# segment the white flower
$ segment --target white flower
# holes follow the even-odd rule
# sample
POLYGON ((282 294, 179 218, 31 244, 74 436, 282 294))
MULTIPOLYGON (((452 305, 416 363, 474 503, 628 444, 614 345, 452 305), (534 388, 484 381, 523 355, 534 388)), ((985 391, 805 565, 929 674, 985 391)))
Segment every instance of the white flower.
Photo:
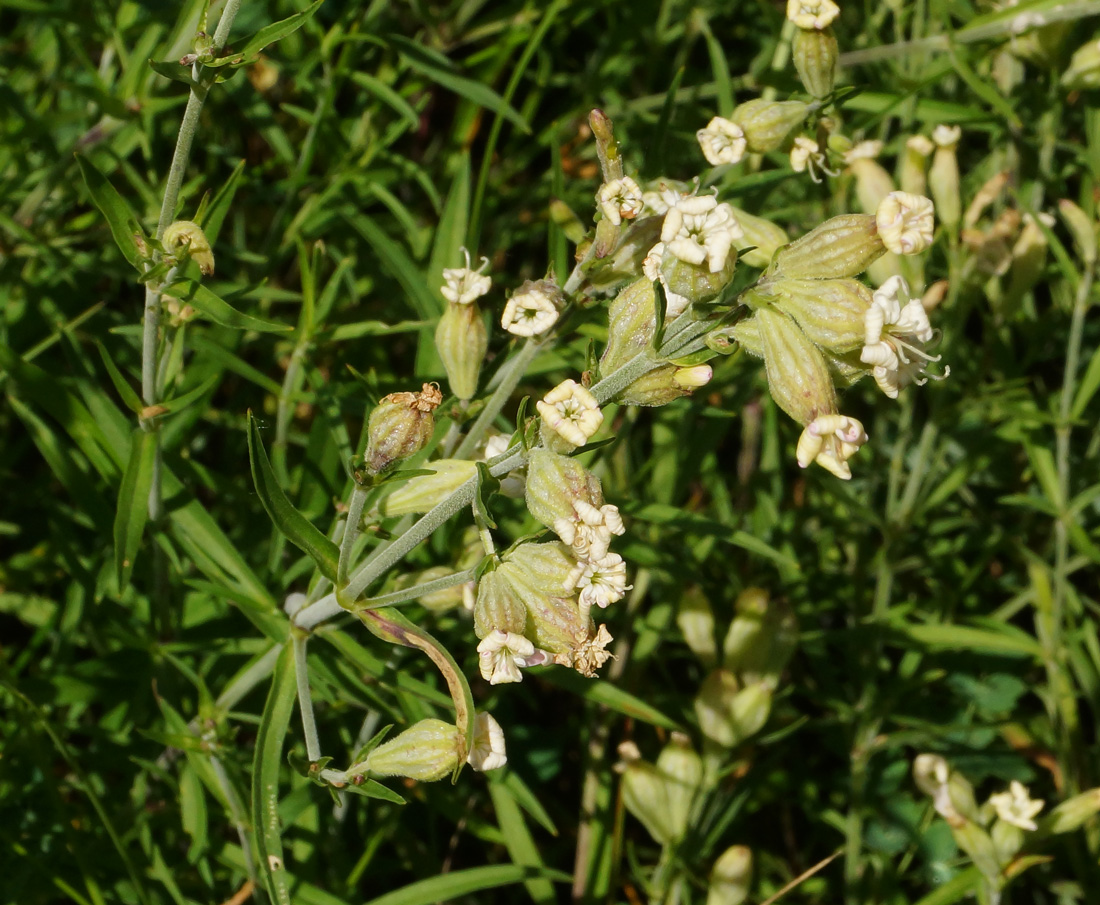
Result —
MULTIPOLYGON (((922 387, 932 375, 926 375, 925 368, 927 363, 939 361, 941 356, 931 356, 924 351, 923 344, 930 341, 934 334, 927 315, 919 299, 911 299, 902 307, 898 294, 908 295, 908 286, 902 277, 895 276, 888 279, 873 295, 872 304, 864 315, 865 343, 861 352, 861 361, 873 366, 873 375, 879 388, 890 398, 896 398, 900 388, 912 383, 922 387)), ((950 369, 945 367, 944 377, 949 375, 950 369)))
POLYGON ((1027 787, 1015 780, 1011 782, 1009 791, 990 796, 989 802, 994 808, 999 818, 1005 822, 1024 830, 1036 831, 1038 827, 1033 819, 1042 809, 1045 801, 1030 799, 1027 787))
POLYGON ((932 140, 938 148, 953 149, 958 143, 961 138, 961 129, 958 125, 952 126, 941 124, 933 129, 932 140))
POLYGON ((643 200, 641 189, 631 177, 623 177, 604 184, 598 192, 597 200, 604 217, 617 226, 625 219, 634 219, 643 209, 643 200))
POLYGON ((455 304, 469 304, 487 293, 491 287, 491 279, 482 272, 489 266, 489 259, 483 256, 481 266, 477 271, 472 270, 469 252, 464 247, 462 250, 466 260, 466 266, 462 268, 450 268, 442 270, 445 284, 440 291, 444 298, 455 304))
POLYGON ((632 588, 626 584, 626 566, 621 556, 613 553, 608 553, 600 559, 579 562, 565 581, 565 588, 568 592, 580 587, 579 604, 582 617, 586 617, 594 604, 603 608, 623 598, 626 591, 632 588))
POLYGON ((603 415, 595 398, 589 391, 571 379, 566 379, 536 404, 537 409, 547 427, 575 446, 584 445, 590 437, 596 433, 603 421, 603 415))
POLYGON ((662 182, 658 188, 643 192, 643 206, 642 213, 649 215, 662 215, 683 196, 680 191, 662 182))
POLYGON ((514 335, 531 337, 543 334, 553 327, 557 321, 559 313, 555 304, 548 294, 536 288, 512 296, 507 303, 503 313, 501 323, 503 328, 514 335))
POLYGON ((662 227, 661 242, 665 244, 667 251, 683 262, 695 265, 708 264, 710 273, 719 273, 725 265, 729 251, 734 241, 744 234, 728 203, 719 204, 713 195, 683 197, 668 209, 662 227))
POLYGON ((505 632, 495 628, 477 646, 481 676, 494 685, 512 682, 520 682, 522 678, 518 667, 528 665, 527 660, 535 654, 535 648, 532 642, 521 634, 505 632))
POLYGON ((844 153, 843 157, 846 164, 850 164, 854 161, 864 159, 876 159, 882 151, 884 143, 880 140, 866 140, 858 143, 844 153))
POLYGON ((796 172, 808 171, 811 178, 815 183, 820 183, 822 179, 820 173, 824 172, 835 177, 836 172, 828 168, 825 156, 817 142, 812 139, 800 136, 795 139, 790 154, 791 168, 796 172))
POLYGON ((667 281, 661 272, 661 268, 666 248, 664 242, 658 242, 649 252, 643 262, 643 274, 652 282, 660 282, 664 290, 666 302, 666 320, 672 320, 684 312, 690 304, 690 300, 685 296, 673 292, 670 288, 667 281))
MULTIPOLYGON (((573 506, 575 515, 573 519, 561 518, 554 521, 553 529, 563 542, 571 546, 579 561, 600 560, 607 555, 612 535, 622 535, 626 530, 617 507, 608 503, 597 507, 583 500, 575 500, 573 506)), ((577 583, 571 580, 566 586, 570 591, 577 583)))
POLYGON ((696 135, 706 160, 713 166, 738 163, 745 154, 747 143, 743 129, 735 123, 722 117, 713 117, 705 128, 698 130, 696 135))
POLYGON ((822 30, 832 23, 839 14, 841 8, 832 0, 788 0, 787 9, 787 18, 799 28, 806 29, 822 30))
POLYGON ((798 442, 796 457, 800 467, 806 468, 811 462, 815 462, 841 479, 848 480, 852 476, 847 460, 869 439, 860 421, 840 414, 821 415, 806 426, 798 442))
POLYGON ((468 756, 467 763, 475 770, 484 772, 502 767, 507 763, 505 741, 503 731, 498 722, 487 712, 480 712, 476 714, 473 746, 468 756))
POLYGON ((881 201, 876 212, 876 224, 880 238, 887 249, 898 254, 917 254, 929 247, 933 241, 934 219, 934 207, 932 201, 924 196, 893 190, 881 201))

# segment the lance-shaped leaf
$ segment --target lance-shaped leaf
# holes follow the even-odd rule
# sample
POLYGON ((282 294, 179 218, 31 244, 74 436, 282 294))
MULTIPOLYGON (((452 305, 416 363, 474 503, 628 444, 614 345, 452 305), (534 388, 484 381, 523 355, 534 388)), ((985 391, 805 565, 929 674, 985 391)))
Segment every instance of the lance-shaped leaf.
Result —
POLYGON ((94 203, 106 219, 115 242, 128 262, 140 271, 142 264, 142 258, 135 235, 142 235, 138 220, 129 206, 103 173, 98 170, 87 158, 77 154, 77 160, 82 176, 94 203))
POLYGON ((130 455, 120 488, 113 531, 116 573, 120 595, 124 590, 129 580, 148 516, 148 499, 152 483, 157 441, 156 433, 138 428, 132 433, 130 455))
POLYGON ((228 65, 237 66, 253 62, 256 56, 268 46, 288 36, 300 28, 312 17, 323 0, 315 0, 307 8, 283 20, 265 26, 246 39, 242 47, 218 59, 206 63, 207 66, 216 67, 228 65))
POLYGON ((222 298, 200 282, 188 280, 184 280, 166 287, 164 293, 181 300, 221 325, 238 329, 262 332, 286 332, 294 329, 290 326, 257 318, 238 311, 222 298))
POLYGON ((311 556, 324 576, 335 582, 339 552, 338 547, 320 531, 294 507, 279 486, 261 439, 255 419, 250 412, 248 417, 249 427, 248 439, 251 468, 255 487, 262 503, 278 530, 294 544, 311 556))
POLYGON ((260 870, 266 880, 271 902, 277 905, 291 905, 288 876, 283 859, 278 808, 279 769, 282 763, 282 751, 296 696, 295 666, 292 645, 286 644, 277 662, 257 734, 252 777, 252 818, 260 870))

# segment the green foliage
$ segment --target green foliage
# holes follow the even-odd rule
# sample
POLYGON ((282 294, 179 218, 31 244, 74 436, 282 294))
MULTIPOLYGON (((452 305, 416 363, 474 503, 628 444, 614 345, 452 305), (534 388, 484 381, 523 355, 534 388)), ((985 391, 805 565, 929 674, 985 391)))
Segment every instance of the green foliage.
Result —
MULTIPOLYGON (((749 95, 799 96, 776 4, 635 2, 243 3, 203 111, 173 217, 197 215, 217 253, 217 276, 201 282, 192 263, 165 289, 155 411, 141 414, 143 286, 134 278, 154 235, 192 74, 176 61, 191 52, 202 4, 23 2, 4 4, 0 117, 0 391, 0 537, 0 902, 229 902, 241 890, 301 903, 541 902, 663 900, 704 901, 710 864, 731 844, 754 848, 756 903, 839 851, 786 901, 945 905, 977 895, 981 880, 909 774, 916 753, 939 752, 987 798, 1015 778, 1052 806, 1100 783, 1098 598, 1100 333, 1094 278, 1062 221, 1039 227, 1051 248, 1030 286, 998 273, 1026 215, 1072 199, 1095 221, 1100 131, 1095 95, 1058 86, 1071 54, 1096 28, 1094 3, 847 5, 834 27, 843 48, 841 83, 867 87, 838 96, 846 134, 887 141, 886 162, 939 123, 961 124, 962 209, 996 173, 1010 172, 1007 188, 959 232, 942 231, 925 261, 925 282, 950 281, 935 316, 951 378, 892 402, 864 380, 843 397, 871 434, 847 484, 793 463, 798 430, 771 403, 757 362, 742 353, 715 360, 712 384, 660 410, 605 406, 616 440, 580 453, 628 520, 620 545, 635 591, 606 615, 618 657, 598 682, 547 667, 504 692, 476 679, 474 699, 506 726, 510 762, 503 775, 462 773, 455 784, 367 783, 335 809, 328 791, 290 767, 307 741, 295 707, 296 679, 309 681, 322 751, 344 763, 383 727, 452 715, 452 689, 420 649, 388 645, 346 618, 314 630, 306 675, 297 672, 282 602, 338 576, 337 507, 348 498, 365 415, 379 396, 444 378, 431 342, 442 274, 467 246, 513 288, 573 264, 564 226, 547 214, 553 199, 588 224, 601 177, 585 116, 596 105, 612 118, 629 174, 683 179, 701 166, 695 130, 749 95), (691 584, 726 626, 739 591, 762 586, 797 613, 800 637, 763 729, 726 761, 683 840, 663 853, 619 802, 614 746, 630 738, 653 761, 669 729, 698 734, 693 700, 709 669, 686 645, 676 615, 691 584), (1047 27, 1014 34, 1013 16, 1053 15, 1047 27), (164 512, 147 519, 155 466, 164 512)), ((607 334, 597 306, 570 309, 571 341, 509 357, 509 339, 496 329, 481 385, 527 369, 514 394, 439 422, 436 449, 459 418, 523 435, 544 388, 587 368, 607 334)), ((703 185, 800 235, 829 216, 858 209, 850 171, 816 186, 772 152, 757 165, 708 169, 703 185)), ((1086 902, 1099 884, 1100 827, 1042 840, 1005 895, 1024 903, 1086 902)), ((476 639, 462 610, 435 612, 412 601, 406 611, 453 655, 454 671, 477 677, 476 639)), ((406 561, 415 571, 457 561, 473 518, 464 513, 427 534, 406 561)), ((532 530, 521 506, 487 492, 476 503, 513 538, 532 530)), ((359 538, 359 549, 385 563, 394 520, 359 538)), ((368 594, 404 590, 388 566, 368 594)), ((501 290, 485 308, 499 323, 501 290)))

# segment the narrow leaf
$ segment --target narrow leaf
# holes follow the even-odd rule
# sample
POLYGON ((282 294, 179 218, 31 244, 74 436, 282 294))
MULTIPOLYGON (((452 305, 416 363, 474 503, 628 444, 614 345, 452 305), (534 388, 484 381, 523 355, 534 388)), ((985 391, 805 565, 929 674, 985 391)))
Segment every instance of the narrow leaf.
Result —
POLYGON ((540 678, 588 700, 630 717, 671 730, 681 729, 680 725, 648 703, 610 683, 602 681, 593 681, 585 678, 578 673, 566 670, 547 669, 540 672, 540 678))
POLYGON ((88 159, 78 154, 76 158, 81 174, 95 204, 107 221, 115 242, 128 262, 136 268, 141 269, 141 256, 134 234, 141 234, 138 220, 126 202, 109 181, 88 159))
POLYGON ((304 25, 315 13, 324 0, 315 0, 307 8, 283 20, 267 25, 248 38, 241 49, 236 55, 248 58, 253 57, 270 45, 292 34, 304 25))
POLYGON ((116 575, 120 594, 124 589, 129 580, 148 516, 148 500, 153 477, 153 467, 156 454, 157 438, 155 433, 137 428, 132 435, 130 456, 120 488, 113 533, 114 539, 116 575))
POLYGON ((295 670, 292 647, 288 643, 283 649, 275 668, 268 696, 257 733, 253 769, 252 792, 252 815, 260 871, 266 880, 271 901, 277 905, 291 905, 288 876, 285 867, 279 827, 279 773, 283 758, 282 750, 296 695, 295 670))
POLYGON ((404 37, 392 35, 387 38, 408 65, 441 86, 509 120, 525 134, 530 134, 530 129, 523 117, 498 94, 486 85, 458 74, 449 59, 432 52, 404 37))
POLYGON ((143 401, 114 363, 103 343, 97 343, 98 350, 111 380, 123 403, 136 414, 140 414, 144 407, 143 401))
MULTIPOLYGON (((512 863, 541 871, 544 867, 538 848, 527 826, 520 808, 505 783, 495 778, 490 783, 489 789, 497 819, 512 863)), ((525 887, 531 899, 540 905, 555 905, 556 896, 552 883, 544 877, 536 877, 525 881, 525 887)))
POLYGON ((339 551, 336 545, 321 532, 292 505, 280 487, 263 446, 255 419, 249 412, 249 452, 253 479, 261 502, 279 531, 314 560, 322 574, 331 580, 336 580, 339 551))
POLYGON ((572 878, 558 872, 539 872, 514 864, 486 866, 455 871, 410 884, 400 889, 369 901, 366 905, 432 905, 502 886, 519 883, 531 878, 545 876, 564 882, 572 878))
POLYGON ((217 323, 231 328, 264 332, 287 332, 294 329, 290 326, 264 320, 239 312, 223 299, 204 285, 196 281, 185 280, 166 287, 164 292, 188 304, 217 323))
POLYGON ((160 61, 149 58, 148 63, 153 71, 165 78, 185 84, 190 88, 198 87, 197 83, 191 78, 191 67, 182 65, 177 60, 168 60, 160 61))

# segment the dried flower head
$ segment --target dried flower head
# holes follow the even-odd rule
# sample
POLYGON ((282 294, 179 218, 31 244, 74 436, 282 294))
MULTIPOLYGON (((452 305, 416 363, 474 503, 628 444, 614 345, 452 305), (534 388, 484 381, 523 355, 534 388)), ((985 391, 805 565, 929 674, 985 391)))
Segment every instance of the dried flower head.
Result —
POLYGON ((503 328, 514 335, 529 337, 542 335, 552 328, 558 319, 559 311, 556 303, 550 292, 536 284, 525 284, 528 288, 523 288, 509 299, 503 313, 501 323, 503 328))
POLYGON ((917 254, 928 248, 932 244, 934 227, 934 207, 931 200, 923 196, 896 191, 888 194, 879 205, 875 217, 879 235, 887 249, 898 254, 917 254))
POLYGON ((1042 809, 1045 801, 1030 799, 1029 790, 1021 782, 1013 780, 1008 791, 990 796, 989 802, 993 807, 1000 819, 1021 829, 1034 831, 1038 828, 1033 819, 1042 809))
POLYGON ((662 227, 661 242, 665 244, 667 251, 680 260, 693 265, 700 265, 707 261, 710 273, 718 273, 723 269, 733 242, 743 234, 741 228, 728 204, 719 204, 714 195, 697 195, 682 198, 669 208, 662 227))
POLYGON ((488 292, 491 287, 491 278, 484 274, 489 265, 489 260, 485 256, 481 260, 481 265, 476 271, 471 268, 471 260, 468 250, 462 248, 466 263, 465 267, 444 269, 442 274, 445 282, 440 291, 444 298, 455 304, 468 305, 488 292))
POLYGON ((643 209, 643 196, 638 184, 631 178, 625 176, 602 185, 597 195, 598 205, 605 218, 618 227, 624 219, 633 220, 643 209))
POLYGON ((787 19, 799 28, 821 30, 829 26, 840 13, 840 7, 832 0, 788 0, 787 9, 787 19))
POLYGON ((696 136, 706 160, 713 166, 738 163, 743 157, 748 146, 742 127, 723 117, 713 117, 705 128, 697 131, 696 136))
POLYGON ((805 469, 811 462, 815 462, 839 478, 849 480, 852 474, 846 461, 869 439, 862 425, 857 419, 839 414, 821 415, 808 424, 799 439, 796 455, 799 466, 805 469))
MULTIPOLYGON (((879 388, 891 398, 897 398, 899 389, 911 383, 921 386, 932 376, 925 373, 926 364, 940 360, 940 356, 932 356, 924 351, 924 344, 930 341, 934 335, 926 312, 919 299, 911 299, 903 306, 898 294, 908 297, 908 285, 901 276, 893 276, 874 293, 872 304, 865 314, 865 342, 860 356, 862 361, 873 366, 873 375, 879 388)), ((947 368, 942 376, 947 377, 951 370, 947 368)))
POLYGON ((467 758, 467 762, 475 770, 483 772, 503 767, 507 762, 504 734, 498 722, 487 712, 480 712, 476 714, 473 746, 467 758))
POLYGON ((603 415, 595 398, 589 391, 571 379, 566 379, 537 403, 537 409, 547 427, 574 446, 582 446, 598 430, 603 421, 603 415))
POLYGON ((571 666, 582 675, 588 678, 596 678, 597 672, 612 655, 606 648, 613 639, 605 625, 600 625, 594 636, 583 640, 573 649, 571 666))

